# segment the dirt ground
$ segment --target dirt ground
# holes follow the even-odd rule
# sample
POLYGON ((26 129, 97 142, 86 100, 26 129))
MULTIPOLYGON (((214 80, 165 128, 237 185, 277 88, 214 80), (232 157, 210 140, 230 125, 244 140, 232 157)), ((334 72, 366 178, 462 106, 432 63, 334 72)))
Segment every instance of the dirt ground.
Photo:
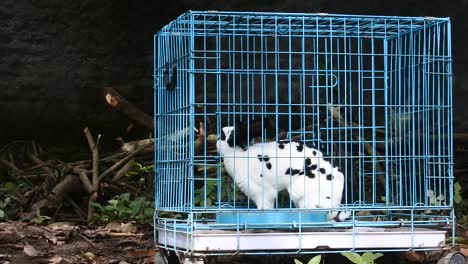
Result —
POLYGON ((121 264, 130 263, 153 263, 155 251, 153 242, 153 231, 151 226, 139 226, 131 224, 125 224, 113 223, 103 227, 92 228, 64 222, 47 225, 31 225, 19 222, 7 223, 0 223, 0 263, 58 263, 62 264, 71 263, 117 263, 121 264))

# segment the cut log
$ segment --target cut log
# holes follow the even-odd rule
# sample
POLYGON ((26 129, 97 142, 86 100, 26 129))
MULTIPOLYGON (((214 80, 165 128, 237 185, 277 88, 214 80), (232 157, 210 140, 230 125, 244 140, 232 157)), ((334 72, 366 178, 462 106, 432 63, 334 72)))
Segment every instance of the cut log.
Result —
POLYGON ((154 128, 154 121, 152 117, 148 115, 138 108, 129 102, 123 97, 114 89, 110 87, 104 87, 104 95, 107 102, 109 106, 113 108, 118 110, 124 114, 129 118, 134 121, 138 124, 151 130, 155 129, 154 128))

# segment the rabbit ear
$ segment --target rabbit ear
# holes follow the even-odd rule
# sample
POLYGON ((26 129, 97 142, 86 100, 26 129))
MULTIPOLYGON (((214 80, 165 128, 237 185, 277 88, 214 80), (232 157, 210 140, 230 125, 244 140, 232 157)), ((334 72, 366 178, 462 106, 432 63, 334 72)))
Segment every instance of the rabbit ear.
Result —
POLYGON ((246 145, 247 132, 246 131, 246 126, 243 122, 238 119, 236 120, 235 131, 235 144, 240 147, 244 149, 246 145))
MULTIPOLYGON (((262 131, 265 129, 271 129, 275 127, 274 123, 272 119, 267 117, 262 118, 264 119, 257 119, 249 123, 249 136, 250 138, 254 138, 262 136, 262 131)), ((266 134, 263 136, 267 136, 266 134)))

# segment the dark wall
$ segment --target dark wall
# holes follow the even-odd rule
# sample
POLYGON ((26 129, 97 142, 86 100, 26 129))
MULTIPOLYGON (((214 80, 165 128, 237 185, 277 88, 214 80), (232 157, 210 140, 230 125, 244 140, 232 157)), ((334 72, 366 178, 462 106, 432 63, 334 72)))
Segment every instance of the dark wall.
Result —
POLYGON ((82 136, 82 128, 87 124, 93 131, 103 133, 109 138, 123 134, 128 121, 125 117, 107 107, 101 93, 102 87, 109 85, 116 87, 126 97, 148 113, 152 113, 152 89, 153 35, 163 26, 183 12, 190 10, 222 10, 312 12, 414 16, 450 16, 453 24, 454 88, 455 127, 458 132, 465 129, 463 122, 465 118, 468 83, 468 0, 442 0, 371 1, 359 0, 352 1, 268 0, 250 1, 244 0, 222 1, 178 1, 60 0, 4 0, 0 6, 0 79, 2 83, 0 91, 0 143, 17 139, 72 140, 82 136))

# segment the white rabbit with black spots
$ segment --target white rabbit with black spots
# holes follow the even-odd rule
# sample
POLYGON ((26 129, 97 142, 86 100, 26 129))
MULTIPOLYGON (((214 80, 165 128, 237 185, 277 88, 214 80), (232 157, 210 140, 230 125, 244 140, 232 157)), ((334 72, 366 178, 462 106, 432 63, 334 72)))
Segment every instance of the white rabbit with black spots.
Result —
MULTIPOLYGON (((296 208, 336 208, 340 206, 344 187, 344 175, 328 161, 323 158, 323 154, 318 150, 308 146, 300 141, 282 141, 262 143, 246 146, 243 137, 235 132, 234 127, 224 127, 217 142, 217 150, 223 158, 226 171, 233 179, 241 191, 249 197, 259 209, 273 209, 278 191, 287 190, 296 208)), ((333 213, 329 213, 328 218, 342 221, 349 217, 348 213, 334 210, 333 213)))

